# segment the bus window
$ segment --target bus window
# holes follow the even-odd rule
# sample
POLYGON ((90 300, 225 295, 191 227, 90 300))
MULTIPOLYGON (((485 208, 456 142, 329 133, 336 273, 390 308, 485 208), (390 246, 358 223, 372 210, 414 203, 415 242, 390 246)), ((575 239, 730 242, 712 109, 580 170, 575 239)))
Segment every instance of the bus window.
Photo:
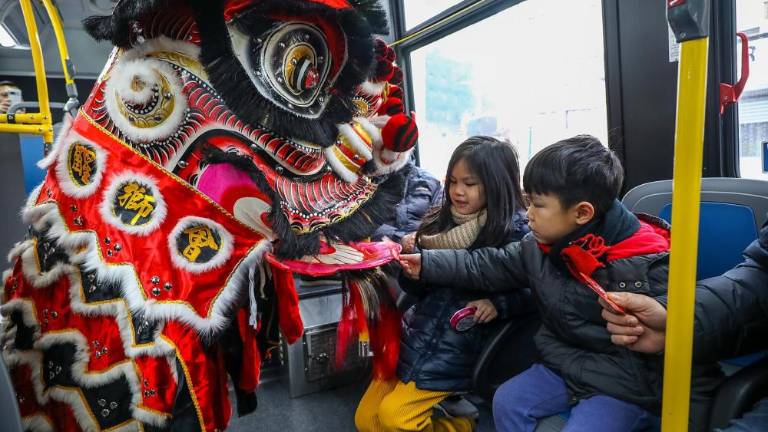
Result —
MULTIPOLYGON (((768 0, 760 1, 744 1, 736 2, 737 24, 738 31, 743 32, 747 35, 749 41, 750 75, 738 105, 739 114, 740 170, 741 177, 768 180, 768 160, 764 159, 768 144, 768 0)), ((741 51, 740 46, 737 52, 741 51)), ((736 63, 740 65, 740 60, 736 63)))
POLYGON ((403 0, 403 6, 405 18, 406 30, 410 30, 428 19, 461 2, 463 0, 403 0))
POLYGON ((470 135, 489 135, 507 138, 517 148, 522 166, 540 149, 558 140, 581 133, 593 134, 607 144, 607 123, 602 12, 601 1, 528 0, 410 53, 411 81, 420 133, 419 146, 420 164, 435 175, 442 175, 454 148, 470 135))

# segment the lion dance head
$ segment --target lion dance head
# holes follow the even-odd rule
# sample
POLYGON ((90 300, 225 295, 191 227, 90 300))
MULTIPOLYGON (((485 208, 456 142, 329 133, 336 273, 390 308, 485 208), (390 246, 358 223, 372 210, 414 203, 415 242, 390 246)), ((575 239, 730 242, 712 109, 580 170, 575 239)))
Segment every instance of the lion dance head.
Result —
POLYGON ((91 36, 116 45, 85 105, 62 131, 41 166, 49 169, 46 179, 30 196, 22 216, 31 229, 9 254, 13 267, 6 272, 0 335, 25 427, 34 430, 214 430, 226 428, 231 414, 226 382, 232 378, 241 415, 253 409, 261 359, 277 341, 277 328, 290 343, 301 336, 303 329, 292 274, 343 274, 348 289, 340 332, 344 341, 355 335, 374 352, 374 373, 390 374, 397 355, 398 316, 382 289, 384 279, 377 269, 398 253, 394 245, 366 242, 386 212, 402 197, 399 170, 407 161, 419 133, 412 117, 403 112, 400 70, 394 64, 394 51, 372 35, 386 32, 386 17, 376 0, 121 0, 110 16, 90 17, 84 23, 91 36))

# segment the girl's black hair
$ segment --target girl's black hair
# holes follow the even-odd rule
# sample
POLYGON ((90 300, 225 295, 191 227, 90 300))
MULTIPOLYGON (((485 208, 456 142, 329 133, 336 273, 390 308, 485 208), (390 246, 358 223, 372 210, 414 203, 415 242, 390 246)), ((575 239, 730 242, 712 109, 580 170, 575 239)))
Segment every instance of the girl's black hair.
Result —
POLYGON ((429 235, 442 232, 455 226, 451 212, 450 187, 450 177, 455 166, 460 160, 464 160, 470 170, 482 182, 486 199, 487 219, 470 249, 491 246, 500 246, 507 243, 509 238, 519 227, 515 214, 525 208, 520 182, 520 172, 517 153, 512 144, 487 136, 475 136, 469 138, 459 145, 451 156, 446 173, 443 205, 430 212, 424 219, 417 233, 417 238, 425 233, 429 235))

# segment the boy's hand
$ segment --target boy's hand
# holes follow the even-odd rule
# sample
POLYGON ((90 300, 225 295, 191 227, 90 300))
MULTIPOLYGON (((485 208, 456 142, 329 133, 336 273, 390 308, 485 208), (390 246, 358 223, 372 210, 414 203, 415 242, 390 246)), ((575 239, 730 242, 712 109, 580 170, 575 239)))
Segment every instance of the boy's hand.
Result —
POLYGON ((420 276, 421 266, 421 254, 400 254, 399 261, 403 269, 403 273, 409 278, 414 280, 418 280, 420 276))
POLYGON ((415 232, 404 235, 401 239, 400 243, 402 247, 402 253, 411 254, 415 252, 416 234, 415 232))
POLYGON ((488 299, 483 299, 479 300, 476 300, 468 303, 466 307, 476 307, 475 316, 475 322, 483 324, 489 322, 496 318, 498 316, 498 312, 492 302, 488 299))
POLYGON ((609 293, 610 299, 627 310, 625 314, 620 314, 613 310, 608 303, 601 299, 599 301, 603 307, 602 316, 608 323, 606 327, 611 336, 611 340, 614 344, 626 347, 634 351, 646 353, 658 353, 663 351, 665 342, 666 322, 667 310, 653 298, 644 295, 629 293, 609 293))

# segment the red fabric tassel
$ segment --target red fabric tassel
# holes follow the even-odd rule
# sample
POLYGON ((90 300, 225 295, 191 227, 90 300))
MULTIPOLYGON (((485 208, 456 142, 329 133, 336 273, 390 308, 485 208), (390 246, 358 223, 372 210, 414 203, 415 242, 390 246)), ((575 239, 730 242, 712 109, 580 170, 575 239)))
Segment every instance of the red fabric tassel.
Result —
POLYGON ((289 344, 293 343, 299 339, 303 333, 304 329, 299 309, 299 300, 295 288, 295 282, 292 272, 270 264, 276 295, 280 329, 289 344))
POLYGON ((261 359, 257 344, 256 338, 258 330, 249 325, 248 313, 245 309, 241 309, 238 314, 238 324, 243 346, 243 360, 241 368, 240 382, 237 384, 240 389, 246 392, 251 392, 255 391, 259 383, 261 364, 261 359))
POLYGON ((341 370, 346 359, 350 344, 354 341, 356 342, 359 334, 359 327, 357 309, 355 306, 355 299, 356 291, 347 284, 347 286, 344 292, 343 301, 342 314, 337 329, 337 335, 335 359, 336 368, 341 370))
POLYGON ((351 343, 358 343, 364 339, 368 339, 373 355, 373 378, 387 380, 395 377, 400 344, 401 316, 398 310, 392 305, 382 303, 379 311, 379 319, 374 323, 367 322, 357 281, 349 279, 347 283, 347 287, 342 312, 342 316, 337 329, 336 362, 337 369, 343 367, 351 343))
POLYGON ((385 380, 389 380, 395 377, 400 345, 401 323, 401 315, 395 308, 382 306, 380 313, 380 319, 371 330, 371 344, 374 352, 373 365, 373 375, 375 379, 385 380))

